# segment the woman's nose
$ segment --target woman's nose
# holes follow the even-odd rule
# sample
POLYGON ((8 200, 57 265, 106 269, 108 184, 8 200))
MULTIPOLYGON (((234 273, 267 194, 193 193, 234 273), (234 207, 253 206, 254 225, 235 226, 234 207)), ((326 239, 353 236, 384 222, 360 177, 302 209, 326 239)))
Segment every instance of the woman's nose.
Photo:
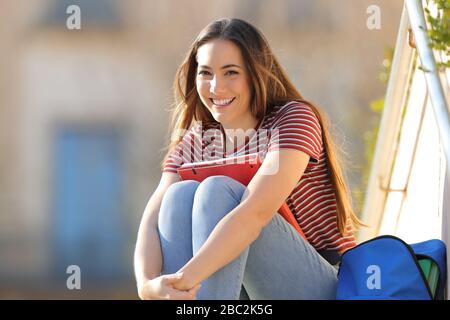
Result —
POLYGON ((224 85, 223 81, 222 81, 216 76, 214 76, 210 83, 210 92, 214 94, 224 92, 224 85))

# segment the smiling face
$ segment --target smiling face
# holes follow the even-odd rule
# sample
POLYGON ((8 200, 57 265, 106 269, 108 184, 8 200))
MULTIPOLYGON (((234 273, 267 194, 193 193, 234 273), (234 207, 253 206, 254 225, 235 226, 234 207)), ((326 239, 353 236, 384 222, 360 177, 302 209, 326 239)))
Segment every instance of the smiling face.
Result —
POLYGON ((202 102, 211 113, 215 120, 219 122, 227 129, 236 129, 241 128, 245 130, 254 127, 258 121, 251 114, 249 106, 251 97, 251 90, 249 84, 248 75, 240 49, 233 42, 226 40, 213 40, 199 47, 197 53, 197 60, 198 66, 196 76, 196 86, 198 94, 202 102))

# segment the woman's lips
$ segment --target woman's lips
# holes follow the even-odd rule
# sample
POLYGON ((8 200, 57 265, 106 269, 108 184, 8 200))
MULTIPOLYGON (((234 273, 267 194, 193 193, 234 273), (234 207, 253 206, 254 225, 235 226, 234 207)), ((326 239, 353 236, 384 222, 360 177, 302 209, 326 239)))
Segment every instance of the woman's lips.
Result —
POLYGON ((226 107, 230 105, 234 102, 235 98, 235 97, 230 100, 231 99, 214 99, 210 98, 210 100, 213 104, 215 106, 219 108, 226 107))

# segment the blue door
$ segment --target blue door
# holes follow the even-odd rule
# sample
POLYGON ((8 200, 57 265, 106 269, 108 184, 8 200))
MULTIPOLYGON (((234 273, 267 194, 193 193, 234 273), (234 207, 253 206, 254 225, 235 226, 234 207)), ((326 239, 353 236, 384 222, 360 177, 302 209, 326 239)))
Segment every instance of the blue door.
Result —
POLYGON ((124 274, 125 258, 124 252, 125 244, 123 213, 121 138, 119 132, 110 127, 100 128, 69 128, 58 129, 54 145, 55 154, 53 203, 54 207, 53 236, 52 243, 54 250, 54 270, 58 277, 68 277, 66 270, 69 265, 78 265, 81 270, 82 286, 102 282, 107 283, 124 274))

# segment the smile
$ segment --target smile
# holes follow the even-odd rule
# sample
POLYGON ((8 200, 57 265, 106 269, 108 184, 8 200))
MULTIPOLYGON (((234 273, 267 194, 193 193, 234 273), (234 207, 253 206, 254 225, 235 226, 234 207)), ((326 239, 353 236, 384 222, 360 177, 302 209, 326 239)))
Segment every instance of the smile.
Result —
POLYGON ((214 99, 210 98, 210 100, 215 106, 220 107, 224 107, 229 105, 235 100, 235 96, 234 98, 226 99, 214 99))

